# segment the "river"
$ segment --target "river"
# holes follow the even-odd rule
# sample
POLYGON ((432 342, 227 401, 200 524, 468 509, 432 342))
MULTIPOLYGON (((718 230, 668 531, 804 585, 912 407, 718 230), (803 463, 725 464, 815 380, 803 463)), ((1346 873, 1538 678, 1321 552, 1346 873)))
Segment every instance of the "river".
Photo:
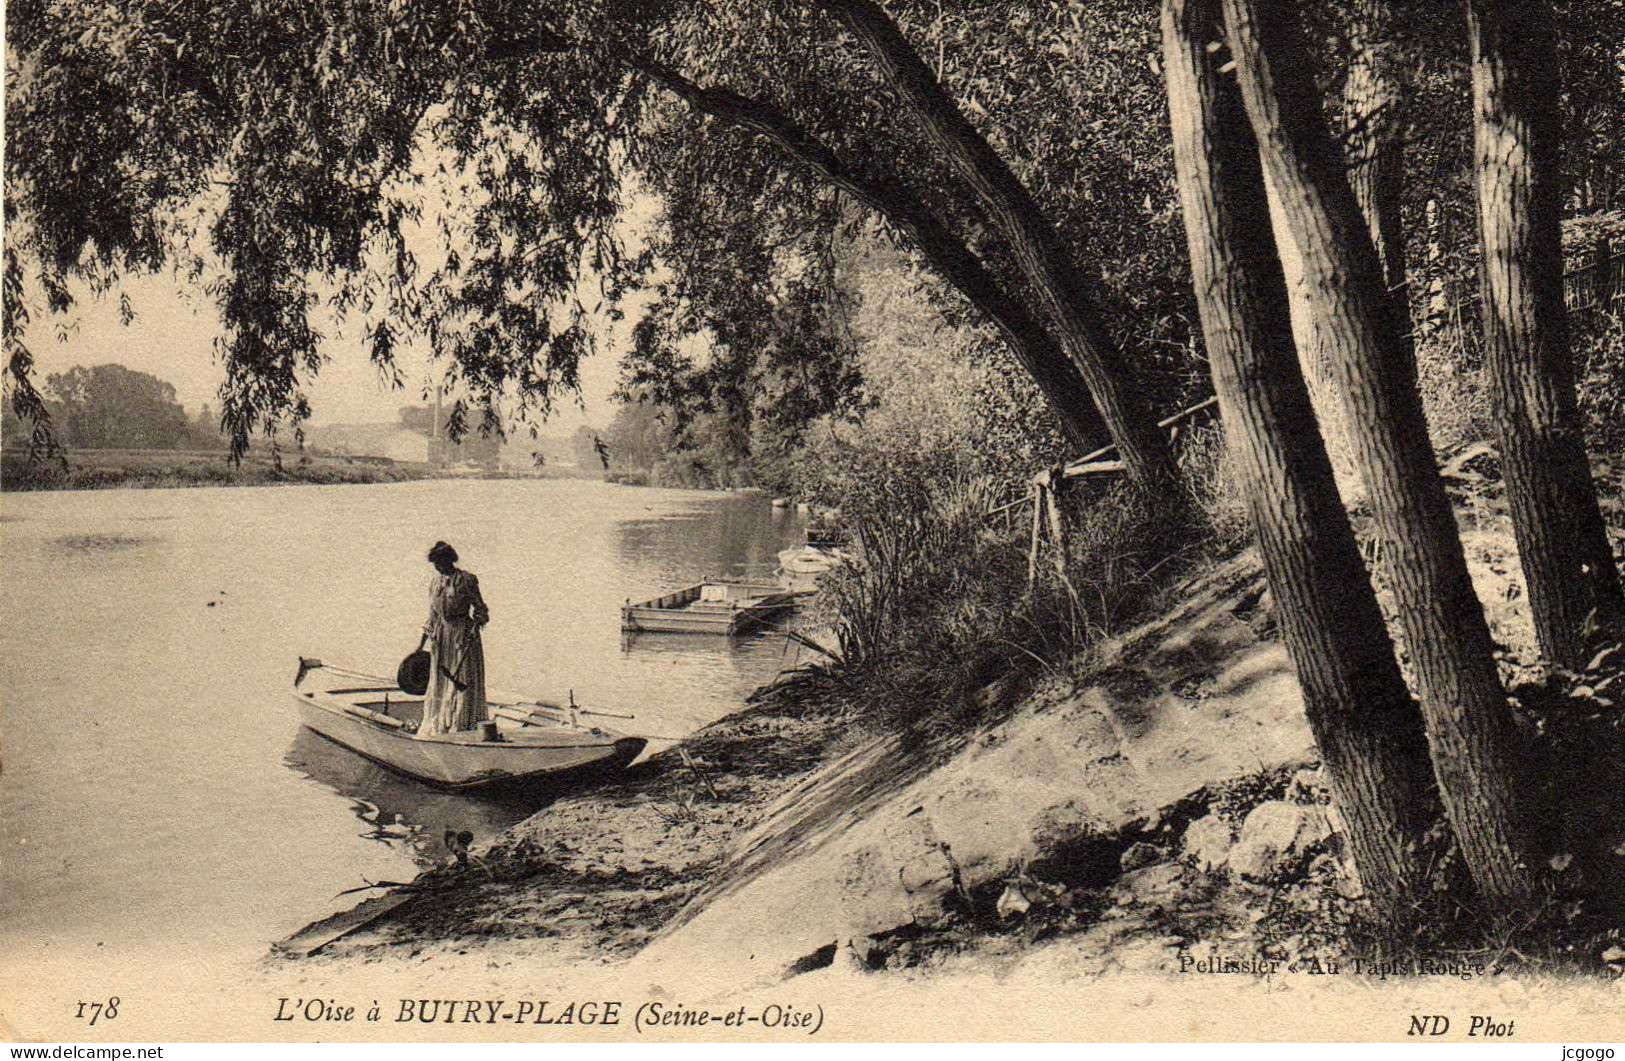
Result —
POLYGON ((300 654, 384 675, 415 645, 427 609, 428 545, 445 538, 478 577, 494 618, 484 633, 490 686, 637 716, 617 729, 676 738, 740 707, 742 698, 795 658, 774 630, 736 641, 676 635, 621 636, 618 607, 711 575, 770 573, 779 550, 803 537, 801 522, 758 496, 635 488, 572 480, 436 481, 372 486, 143 490, 9 494, 0 499, 4 576, 0 586, 0 695, 4 724, 0 778, 0 951, 42 944, 90 959, 96 953, 256 953, 308 921, 355 901, 337 895, 366 881, 409 879, 424 859, 442 857, 445 829, 491 835, 545 804, 545 798, 489 800, 440 793, 395 776, 297 727, 289 690, 300 654))

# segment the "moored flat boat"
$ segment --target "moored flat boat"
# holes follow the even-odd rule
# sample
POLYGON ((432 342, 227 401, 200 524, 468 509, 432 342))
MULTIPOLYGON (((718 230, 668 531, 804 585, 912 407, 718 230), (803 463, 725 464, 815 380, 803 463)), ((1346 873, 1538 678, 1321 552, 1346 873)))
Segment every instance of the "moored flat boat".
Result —
POLYGON ((642 752, 647 741, 579 721, 580 710, 498 694, 487 694, 493 726, 490 737, 478 730, 421 738, 415 732, 422 715, 424 698, 410 695, 389 680, 358 679, 353 672, 302 658, 293 691, 302 723, 317 734, 404 775, 437 786, 462 790, 513 786, 593 768, 622 768, 642 752))
POLYGON ((622 630, 632 632, 702 633, 731 635, 765 622, 791 608, 800 594, 775 583, 714 580, 701 583, 637 604, 629 602, 622 608, 622 630))

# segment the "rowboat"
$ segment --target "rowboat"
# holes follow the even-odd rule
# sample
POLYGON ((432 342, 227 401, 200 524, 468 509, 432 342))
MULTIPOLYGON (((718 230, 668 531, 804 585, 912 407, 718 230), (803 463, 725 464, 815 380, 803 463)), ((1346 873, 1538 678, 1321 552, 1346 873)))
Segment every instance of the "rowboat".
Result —
POLYGON ((596 712, 498 694, 487 694, 490 721, 478 730, 433 736, 417 736, 425 699, 409 695, 390 679, 376 678, 302 657, 293 690, 302 724, 319 735, 399 773, 431 785, 460 790, 516 786, 596 768, 617 769, 629 764, 644 748, 646 740, 582 722, 579 716, 596 712))
POLYGON ((822 574, 836 568, 846 557, 845 552, 838 548, 825 548, 809 544, 780 551, 777 555, 781 569, 785 572, 794 575, 813 575, 822 574))
POLYGON ((635 632, 701 633, 731 635, 768 621, 792 607, 800 593, 785 588, 776 583, 712 580, 637 604, 628 601, 622 610, 622 630, 635 632))

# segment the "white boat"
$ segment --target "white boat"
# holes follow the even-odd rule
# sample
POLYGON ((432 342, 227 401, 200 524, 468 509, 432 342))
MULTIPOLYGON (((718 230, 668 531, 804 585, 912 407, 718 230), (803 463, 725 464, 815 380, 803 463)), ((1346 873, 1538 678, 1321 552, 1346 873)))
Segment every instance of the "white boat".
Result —
POLYGON ((643 749, 647 741, 581 721, 582 709, 488 693, 490 721, 479 730, 427 737, 416 735, 424 704, 423 696, 410 696, 391 680, 374 678, 302 657, 293 692, 302 723, 315 733, 402 774, 433 785, 462 790, 511 786, 596 768, 618 769, 630 763, 643 749))
POLYGON ((840 565, 846 558, 844 551, 834 548, 824 548, 808 545, 789 548, 781 551, 777 554, 781 570, 793 575, 813 575, 825 573, 840 565))

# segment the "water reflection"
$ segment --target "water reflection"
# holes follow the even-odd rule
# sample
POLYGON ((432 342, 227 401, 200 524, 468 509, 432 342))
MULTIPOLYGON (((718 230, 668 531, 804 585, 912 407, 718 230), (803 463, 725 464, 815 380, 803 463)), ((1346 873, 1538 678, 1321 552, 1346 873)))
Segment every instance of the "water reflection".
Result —
POLYGON ((615 527, 616 551, 624 565, 631 567, 657 555, 670 584, 649 587, 648 597, 713 576, 755 576, 771 574, 778 566, 777 551, 805 541, 805 533, 800 521, 753 498, 714 499, 703 509, 657 518, 628 519, 615 527))
POLYGON ((468 831, 479 837, 495 835, 555 800, 559 792, 536 788, 521 794, 473 796, 438 790, 397 774, 301 726, 283 760, 288 767, 350 799, 352 812, 365 830, 357 835, 403 852, 421 861, 440 861, 450 853, 444 842, 445 833, 468 831))

